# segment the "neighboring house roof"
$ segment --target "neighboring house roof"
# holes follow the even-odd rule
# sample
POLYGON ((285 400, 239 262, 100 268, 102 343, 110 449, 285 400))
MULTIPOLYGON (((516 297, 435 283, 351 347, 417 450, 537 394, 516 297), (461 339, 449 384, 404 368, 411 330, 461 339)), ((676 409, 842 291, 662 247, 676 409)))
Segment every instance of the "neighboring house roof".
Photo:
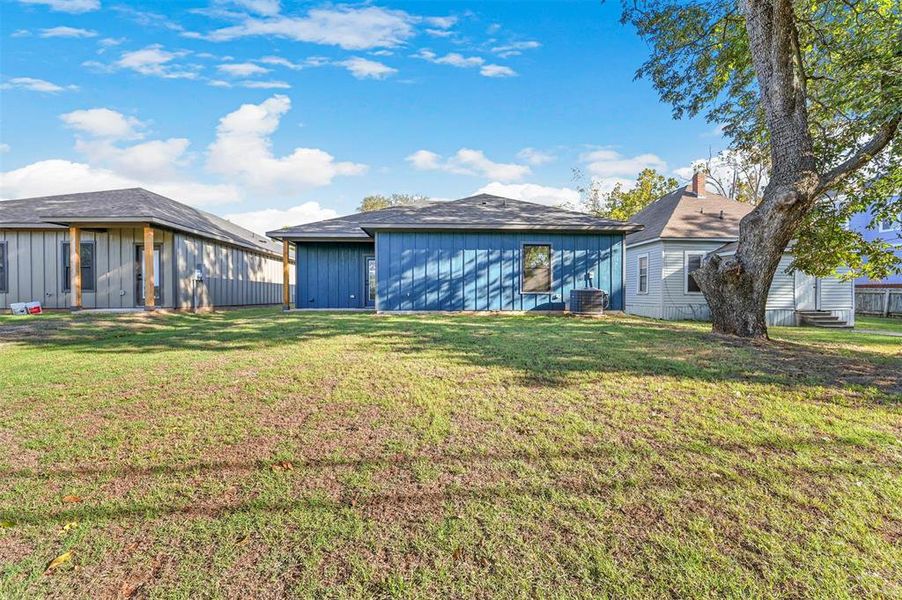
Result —
POLYGON ((97 223, 101 224, 143 222, 223 242, 259 252, 277 255, 281 253, 281 244, 257 234, 217 216, 191 207, 166 197, 141 188, 123 189, 0 201, 0 228, 28 228, 51 229, 63 228, 69 224, 86 223, 97 223))
POLYGON ((631 221, 646 226, 643 230, 627 236, 626 241, 628 246, 661 238, 672 239, 680 238, 726 240, 738 238, 740 220, 754 209, 753 205, 732 200, 716 194, 707 193, 701 198, 691 191, 691 186, 685 186, 672 191, 651 204, 631 218, 631 221))
POLYGON ((584 213, 486 194, 450 201, 435 201, 413 206, 399 206, 280 229, 266 234, 279 239, 337 239, 366 241, 372 237, 372 232, 386 230, 524 230, 632 232, 641 228, 636 224, 595 217, 584 213))

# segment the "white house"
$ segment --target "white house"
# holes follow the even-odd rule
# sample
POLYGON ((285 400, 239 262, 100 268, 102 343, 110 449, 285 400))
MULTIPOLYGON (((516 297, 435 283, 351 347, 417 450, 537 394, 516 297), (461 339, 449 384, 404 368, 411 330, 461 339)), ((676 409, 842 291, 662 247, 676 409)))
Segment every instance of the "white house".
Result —
MULTIPOLYGON (((648 206, 629 221, 644 225, 644 230, 626 236, 626 313, 668 320, 709 320, 710 314, 706 301, 690 273, 699 267, 705 256, 716 251, 722 255, 734 252, 741 219, 754 207, 705 191, 705 173, 696 173, 690 185, 673 191, 648 206)), ((833 326, 854 326, 854 283, 837 277, 815 278, 799 271, 788 272, 792 254, 787 251, 782 258, 771 287, 767 305, 767 324, 790 326, 802 324, 833 326)))

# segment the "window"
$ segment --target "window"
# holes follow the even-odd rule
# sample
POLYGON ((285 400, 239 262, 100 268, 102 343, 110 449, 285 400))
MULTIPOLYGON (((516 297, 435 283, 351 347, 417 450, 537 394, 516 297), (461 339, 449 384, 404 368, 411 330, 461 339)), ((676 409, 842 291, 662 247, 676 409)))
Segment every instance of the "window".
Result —
POLYGON ((7 246, 7 242, 0 242, 0 293, 4 293, 8 292, 8 267, 7 246))
POLYGON ((550 293, 552 286, 552 249, 550 244, 524 244, 522 249, 521 293, 550 293))
POLYGON ((638 269, 637 288, 637 294, 648 294, 648 253, 638 256, 637 269, 638 269))
POLYGON ((701 289, 695 280, 691 275, 692 272, 700 268, 703 263, 705 252, 686 252, 684 256, 685 274, 685 292, 688 294, 697 293, 701 293, 701 289))
MULTIPOLYGON (((80 247, 81 253, 80 257, 81 263, 81 282, 83 291, 95 291, 95 269, 94 246, 94 242, 81 242, 80 247)), ((71 288, 70 257, 70 244, 65 241, 62 245, 63 277, 63 291, 68 292, 71 288)))

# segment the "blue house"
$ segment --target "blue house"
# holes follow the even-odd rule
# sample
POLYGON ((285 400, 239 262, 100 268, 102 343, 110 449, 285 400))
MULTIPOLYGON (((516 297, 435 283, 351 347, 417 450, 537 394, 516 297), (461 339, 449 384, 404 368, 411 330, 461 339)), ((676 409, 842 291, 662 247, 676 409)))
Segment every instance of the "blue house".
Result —
MULTIPOLYGON (((866 241, 882 240, 896 247, 895 254, 902 261, 902 214, 896 220, 886 219, 873 224, 874 218, 872 212, 868 211, 853 216, 850 220, 849 226, 851 230, 859 232, 866 241)), ((897 274, 882 280, 871 280, 866 277, 861 277, 855 280, 856 287, 871 287, 902 286, 902 274, 897 274)))
POLYGON ((269 236, 295 246, 297 283, 295 305, 299 309, 374 309, 378 311, 563 311, 572 289, 594 287, 608 293, 610 310, 624 309, 624 236, 642 226, 600 218, 572 211, 485 194, 452 201, 438 201, 360 213, 268 232, 269 236))

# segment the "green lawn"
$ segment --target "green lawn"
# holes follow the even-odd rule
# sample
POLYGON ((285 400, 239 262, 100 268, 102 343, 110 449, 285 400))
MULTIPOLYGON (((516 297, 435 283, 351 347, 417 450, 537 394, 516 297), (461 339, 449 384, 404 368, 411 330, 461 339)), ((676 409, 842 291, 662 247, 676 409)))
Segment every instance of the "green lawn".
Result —
POLYGON ((885 331, 895 333, 902 334, 902 318, 895 317, 889 318, 869 316, 856 315, 856 328, 880 331, 885 331))
POLYGON ((378 316, 363 314, 282 314, 276 310, 246 310, 205 315, 0 317, 0 597, 409 597, 845 597, 902 597, 902 342, 897 338, 842 331, 776 328, 766 346, 717 338, 703 324, 665 323, 621 316, 599 320, 536 316, 378 316), (70 559, 48 571, 48 563, 61 554, 70 559))

